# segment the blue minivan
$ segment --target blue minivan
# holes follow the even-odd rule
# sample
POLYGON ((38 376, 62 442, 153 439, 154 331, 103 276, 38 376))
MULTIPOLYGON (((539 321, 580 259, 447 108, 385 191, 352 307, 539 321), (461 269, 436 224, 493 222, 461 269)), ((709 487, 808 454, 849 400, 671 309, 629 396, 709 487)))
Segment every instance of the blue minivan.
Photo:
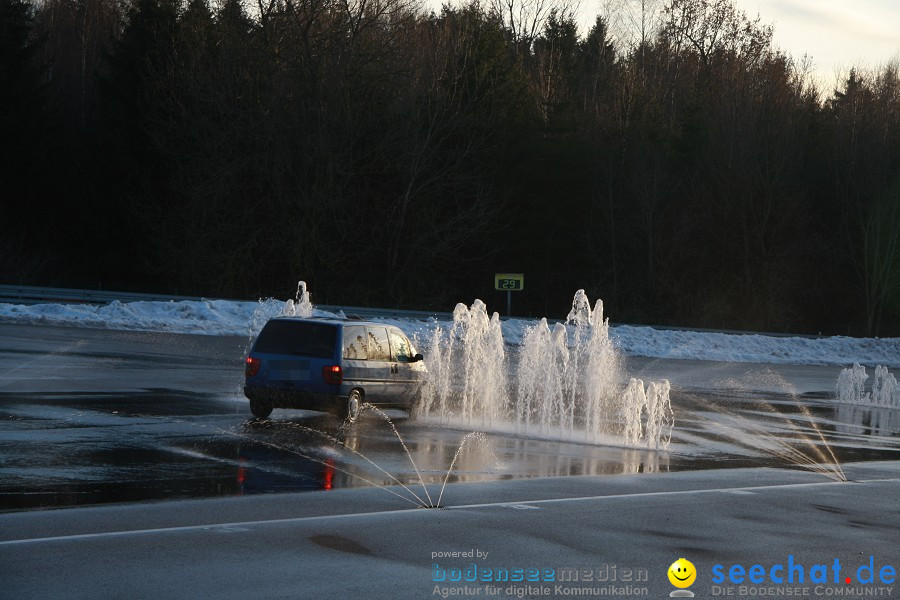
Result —
POLYGON ((263 328, 253 345, 246 360, 244 393, 249 400, 252 414, 258 418, 267 418, 274 408, 294 408, 331 412, 351 422, 358 418, 363 402, 383 407, 410 409, 418 394, 418 389, 426 371, 422 355, 417 353, 406 335, 397 327, 380 323, 330 318, 279 317, 269 321, 263 328))

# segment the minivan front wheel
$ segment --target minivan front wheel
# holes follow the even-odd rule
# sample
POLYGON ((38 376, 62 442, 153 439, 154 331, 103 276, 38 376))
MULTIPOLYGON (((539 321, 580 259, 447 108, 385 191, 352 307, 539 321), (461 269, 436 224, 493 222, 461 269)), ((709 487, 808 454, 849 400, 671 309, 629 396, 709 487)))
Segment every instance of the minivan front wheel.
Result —
POLYGON ((271 403, 260 400, 250 400, 250 406, 251 412, 256 418, 265 419, 272 413, 273 407, 271 403))
POLYGON ((347 421, 351 423, 355 422, 358 419, 362 402, 362 396, 359 390, 354 389, 350 392, 343 409, 341 416, 347 421))

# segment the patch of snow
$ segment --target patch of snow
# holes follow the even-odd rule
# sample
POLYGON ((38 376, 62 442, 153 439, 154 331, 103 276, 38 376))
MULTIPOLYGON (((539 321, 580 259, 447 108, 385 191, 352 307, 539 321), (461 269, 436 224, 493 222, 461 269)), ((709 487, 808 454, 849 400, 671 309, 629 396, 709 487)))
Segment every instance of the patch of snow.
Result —
MULTIPOLYGON (((677 330, 660 330, 643 326, 619 325, 610 327, 609 337, 625 355, 675 359, 786 364, 835 365, 846 366, 855 363, 900 368, 900 338, 855 338, 839 336, 822 338, 780 337, 755 334, 733 334, 677 330)), ((107 305, 40 304, 32 305, 0 304, 0 322, 36 324, 215 335, 254 336, 269 318, 285 313, 285 301, 269 299, 261 302, 218 300, 186 301, 149 301, 124 303, 115 301, 107 305)), ((399 326, 423 346, 435 327, 447 324, 431 318, 427 320, 397 317, 372 319, 399 326)), ((502 321, 504 344, 519 347, 526 332, 537 324, 539 319, 515 319, 502 321)), ((292 308, 308 311, 303 288, 292 308)), ((311 307, 312 316, 335 317, 339 315, 311 307)))

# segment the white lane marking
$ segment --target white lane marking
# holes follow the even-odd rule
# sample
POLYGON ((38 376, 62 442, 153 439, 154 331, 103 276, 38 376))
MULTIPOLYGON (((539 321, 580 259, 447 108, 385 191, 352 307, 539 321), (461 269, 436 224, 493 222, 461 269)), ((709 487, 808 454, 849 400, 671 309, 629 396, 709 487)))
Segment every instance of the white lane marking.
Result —
POLYGON ((227 534, 243 532, 250 531, 250 529, 245 527, 239 527, 231 525, 218 526, 214 525, 215 526, 207 526, 205 529, 213 532, 227 534))
MULTIPOLYGON (((779 489, 826 486, 847 485, 855 482, 849 482, 825 481, 827 482, 817 482, 790 484, 776 484, 730 488, 721 488, 651 492, 643 492, 627 494, 564 498, 557 498, 534 500, 521 500, 514 502, 501 502, 463 505, 447 507, 446 510, 453 510, 500 506, 508 506, 512 504, 546 504, 598 500, 610 500, 618 498, 633 498, 714 493, 732 493, 736 491, 744 491, 751 493, 756 490, 779 489)), ((869 480, 873 482, 900 482, 900 478, 869 480)))
MULTIPOLYGON (((307 521, 332 520, 403 514, 429 515, 449 511, 477 508, 508 507, 519 505, 547 504, 588 501, 603 501, 621 499, 715 493, 730 493, 736 491, 748 491, 844 485, 855 485, 855 482, 840 482, 828 481, 814 483, 780 484, 727 488, 650 492, 627 494, 511 501, 463 505, 447 507, 440 511, 433 511, 420 508, 378 511, 332 515, 323 515, 276 519, 220 523, 105 532, 19 539, 0 541, 0 546, 5 546, 63 541, 85 540, 162 533, 213 530, 217 528, 239 528, 266 525, 299 523, 307 521)), ((900 477, 887 479, 868 480, 867 483, 900 482, 900 477)))
POLYGON ((218 523, 195 525, 128 530, 34 538, 0 541, 0 546, 47 542, 94 539, 174 532, 172 533, 191 531, 216 531, 225 528, 241 528, 271 524, 286 524, 329 519, 339 519, 393 514, 414 513, 424 513, 431 512, 418 508, 406 509, 332 515, 324 515, 278 519, 218 523))

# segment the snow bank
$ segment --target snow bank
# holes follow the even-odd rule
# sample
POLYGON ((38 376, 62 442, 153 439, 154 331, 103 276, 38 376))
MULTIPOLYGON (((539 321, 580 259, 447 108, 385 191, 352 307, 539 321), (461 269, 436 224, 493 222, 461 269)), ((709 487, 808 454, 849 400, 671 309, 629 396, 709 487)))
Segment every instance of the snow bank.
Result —
POLYGON ((627 355, 668 358, 696 359, 735 362, 829 365, 846 365, 854 363, 900 367, 900 338, 854 338, 840 336, 821 338, 780 337, 751 334, 731 334, 707 332, 660 330, 644 327, 622 325, 613 328, 610 335, 627 355))
MULTIPOLYGON (((145 301, 124 303, 117 301, 101 306, 92 305, 52 304, 24 305, 0 304, 0 322, 71 326, 131 330, 156 331, 213 335, 247 335, 257 332, 268 319, 283 314, 285 302, 274 300, 258 302, 245 302, 222 300, 204 300, 200 301, 145 301)), ((331 313, 315 310, 317 316, 327 316, 331 313)))
MULTIPOLYGON (((900 368, 900 338, 862 338, 834 337, 817 339, 686 331, 658 330, 647 327, 620 325, 611 328, 610 337, 625 354, 647 357, 742 362, 835 365, 866 364, 900 368)), ((22 305, 0 304, 0 322, 22 323, 217 335, 252 335, 271 317, 282 314, 285 305, 284 301, 247 302, 218 300, 197 301, 137 302, 123 303, 116 301, 104 306, 60 304, 22 305)), ((418 338, 420 347, 439 321, 396 318, 379 320, 395 324, 418 338)), ((536 324, 537 320, 511 319, 502 323, 504 341, 511 346, 521 344, 525 331, 536 324)), ((312 314, 318 316, 335 316, 316 308, 312 314)))

